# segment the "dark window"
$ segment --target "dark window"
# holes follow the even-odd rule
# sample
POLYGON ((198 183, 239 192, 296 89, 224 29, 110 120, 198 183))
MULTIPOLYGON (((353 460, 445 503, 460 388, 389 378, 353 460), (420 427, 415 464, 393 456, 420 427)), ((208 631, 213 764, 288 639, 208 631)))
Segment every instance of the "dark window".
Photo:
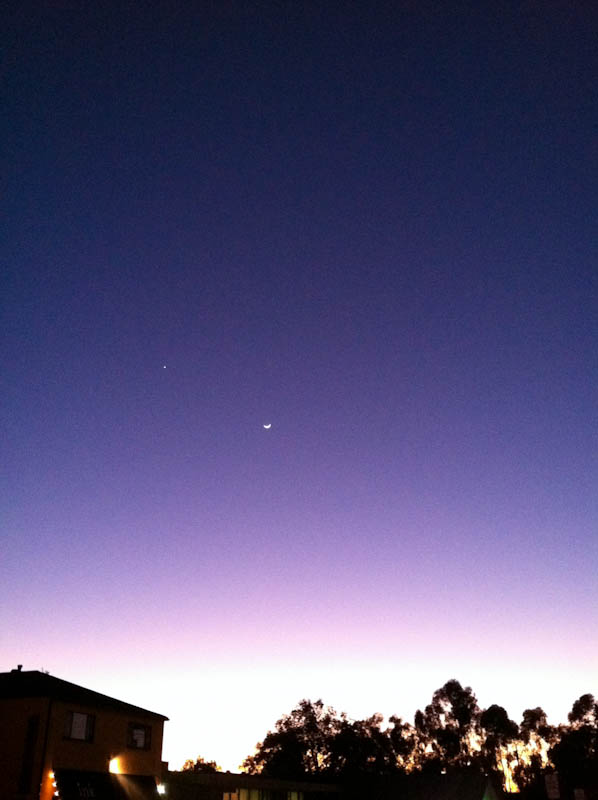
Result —
POLYGON ((149 750, 151 746, 151 726, 149 726, 137 723, 129 723, 128 730, 128 747, 136 749, 149 750))
POLYGON ((89 742, 93 741, 95 722, 95 716, 90 714, 69 711, 65 721, 65 727, 64 736, 69 739, 89 742))

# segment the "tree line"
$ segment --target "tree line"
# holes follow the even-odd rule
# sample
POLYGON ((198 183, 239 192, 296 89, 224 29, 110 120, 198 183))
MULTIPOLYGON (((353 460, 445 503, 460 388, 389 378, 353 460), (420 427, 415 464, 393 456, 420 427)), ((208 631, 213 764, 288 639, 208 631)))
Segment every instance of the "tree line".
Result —
MULTIPOLYGON (((506 790, 531 790, 540 784, 546 770, 556 770, 566 786, 598 785, 598 704, 592 694, 584 694, 574 702, 566 724, 555 726, 548 723, 546 714, 541 707, 526 709, 519 724, 510 719, 505 709, 495 704, 481 710, 471 688, 452 678, 434 692, 430 704, 416 712, 413 724, 391 715, 386 725, 380 713, 362 720, 353 720, 320 701, 301 700, 291 712, 280 718, 242 765, 243 770, 252 774, 297 780, 348 781, 412 773, 438 774, 464 769, 476 770, 498 777, 506 790)), ((213 771, 219 769, 215 763, 198 759, 186 763, 184 770, 213 771)))

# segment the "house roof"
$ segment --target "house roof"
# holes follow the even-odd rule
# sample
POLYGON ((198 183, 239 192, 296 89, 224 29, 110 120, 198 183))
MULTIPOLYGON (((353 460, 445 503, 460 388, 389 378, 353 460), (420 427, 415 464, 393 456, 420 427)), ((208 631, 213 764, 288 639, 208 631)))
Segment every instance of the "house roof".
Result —
POLYGON ((40 697, 52 699, 75 704, 100 708, 148 717, 165 721, 168 717, 88 689, 55 677, 47 673, 36 671, 23 671, 15 669, 7 673, 0 673, 0 699, 10 699, 40 697))

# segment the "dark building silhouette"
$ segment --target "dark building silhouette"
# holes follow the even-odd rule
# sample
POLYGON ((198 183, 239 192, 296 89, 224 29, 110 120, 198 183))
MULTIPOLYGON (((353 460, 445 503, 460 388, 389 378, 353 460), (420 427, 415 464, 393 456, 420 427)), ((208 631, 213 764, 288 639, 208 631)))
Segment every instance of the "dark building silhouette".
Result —
POLYGON ((284 780, 258 775, 227 773, 209 773, 169 772, 165 777, 165 789, 168 800, 505 800, 506 796, 498 785, 480 772, 465 770, 458 773, 434 776, 415 773, 408 775, 371 776, 352 781, 335 784, 315 781, 284 780))

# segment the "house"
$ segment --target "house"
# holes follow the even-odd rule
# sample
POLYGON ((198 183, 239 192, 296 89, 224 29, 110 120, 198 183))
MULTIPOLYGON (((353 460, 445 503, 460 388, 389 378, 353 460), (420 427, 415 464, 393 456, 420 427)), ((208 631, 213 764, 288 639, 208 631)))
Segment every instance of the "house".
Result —
POLYGON ((346 800, 361 800, 365 797, 369 800, 506 800, 506 795, 494 779, 474 768, 457 768, 441 774, 414 772, 407 774, 365 777, 355 780, 350 786, 346 786, 346 800))
POLYGON ((23 671, 21 665, 16 669, 0 675, 0 799, 5 800, 148 800, 157 798, 162 775, 166 766, 161 759, 163 727, 167 717, 65 681, 40 671, 23 671))
POLYGON ((408 775, 366 776, 349 782, 333 783, 276 779, 261 775, 216 773, 168 772, 164 779, 167 800, 505 800, 505 794, 488 777, 477 771, 466 770, 448 775, 424 775, 417 773, 408 775))
POLYGON ((205 773, 179 772, 170 772, 165 776, 164 783, 167 800, 343 800, 344 794, 340 786, 332 784, 313 782, 284 780, 258 775, 240 774, 227 772, 205 773))
POLYGON ((500 786, 491 778, 479 771, 465 768, 451 771, 447 774, 434 775, 410 774, 404 782, 400 792, 401 800, 504 800, 506 796, 500 786))

